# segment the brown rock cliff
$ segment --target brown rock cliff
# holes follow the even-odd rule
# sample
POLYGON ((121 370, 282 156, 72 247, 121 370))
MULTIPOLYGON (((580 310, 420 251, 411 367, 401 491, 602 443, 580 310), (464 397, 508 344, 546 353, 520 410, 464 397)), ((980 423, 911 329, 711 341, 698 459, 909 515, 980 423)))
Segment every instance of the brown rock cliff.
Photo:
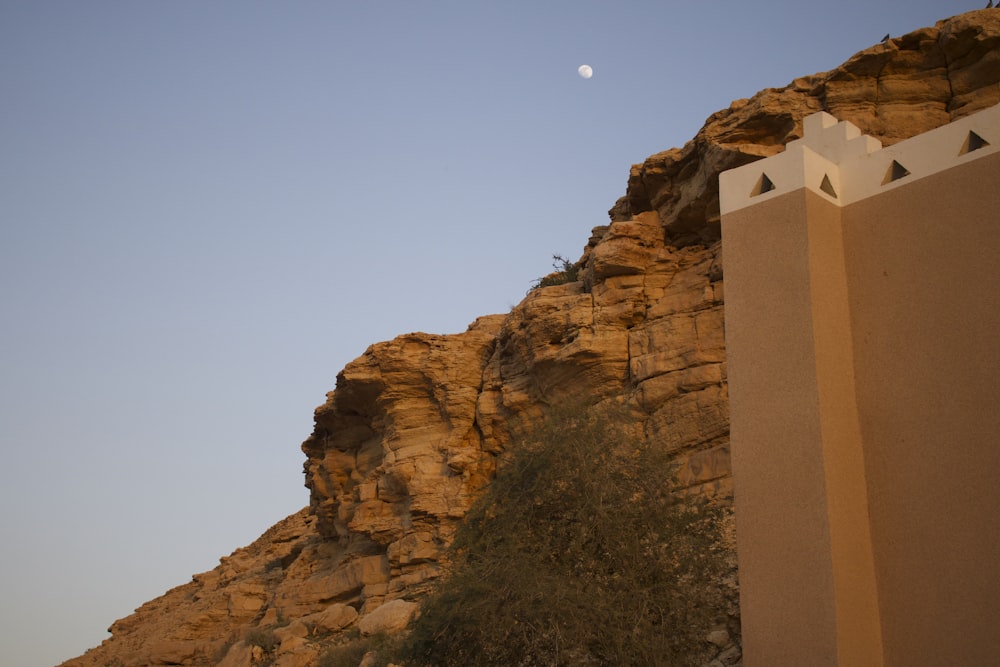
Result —
POLYGON ((442 552, 474 496, 488 482, 516 424, 535 419, 554 401, 624 398, 645 438, 676 453, 680 482, 693 492, 727 500, 731 493, 723 316, 724 286, 719 235, 718 173, 781 150, 786 141, 800 137, 802 117, 823 109, 889 145, 1000 101, 1000 12, 978 10, 863 50, 835 70, 798 79, 785 88, 765 90, 711 116, 696 137, 682 148, 657 153, 631 169, 626 195, 611 209, 611 225, 595 229, 578 264, 581 280, 534 290, 508 314, 480 318, 464 333, 448 336, 413 333, 373 346, 343 370, 325 404, 316 409, 315 430, 303 445, 310 506, 276 525, 251 545, 112 625, 110 640, 64 665, 250 665, 263 659, 262 632, 276 665, 312 665, 325 642, 391 600, 417 600, 441 569, 442 552))
POLYGON ((835 70, 798 78, 785 88, 763 90, 750 99, 735 100, 729 109, 714 113, 692 141, 682 147, 655 154, 631 169, 627 192, 610 211, 613 220, 627 219, 638 212, 656 210, 663 219, 668 242, 675 245, 711 243, 719 239, 718 173, 779 152, 787 142, 801 137, 802 117, 821 110, 857 125, 861 131, 889 145, 932 129, 999 102, 1000 42, 998 13, 980 10, 963 14, 863 50, 835 70))

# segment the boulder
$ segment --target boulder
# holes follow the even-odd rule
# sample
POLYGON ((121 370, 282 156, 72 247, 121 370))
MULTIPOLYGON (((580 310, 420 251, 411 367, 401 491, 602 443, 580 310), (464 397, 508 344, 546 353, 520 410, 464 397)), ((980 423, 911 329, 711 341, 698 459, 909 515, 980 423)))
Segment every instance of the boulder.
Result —
POLYGON ((358 625, 362 635, 371 635, 381 633, 393 634, 404 630, 419 610, 419 603, 396 599, 384 604, 365 616, 359 621, 358 625))
POLYGON ((320 612, 306 616, 301 619, 306 625, 312 627, 314 633, 335 632, 353 623, 358 617, 357 611, 352 607, 342 604, 333 604, 320 612))

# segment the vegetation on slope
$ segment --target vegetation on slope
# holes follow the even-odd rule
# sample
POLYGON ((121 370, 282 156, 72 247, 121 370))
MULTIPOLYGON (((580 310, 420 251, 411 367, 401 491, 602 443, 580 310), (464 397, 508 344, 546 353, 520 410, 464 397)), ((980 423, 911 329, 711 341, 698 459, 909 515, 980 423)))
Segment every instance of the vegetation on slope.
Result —
POLYGON ((579 279, 580 266, 560 255, 556 254, 552 256, 554 272, 537 279, 533 282, 529 292, 541 288, 575 282, 579 279))
POLYGON ((707 503, 679 498, 673 491, 667 454, 629 434, 624 414, 614 410, 561 410, 525 435, 478 503, 470 510, 453 546, 453 572, 424 603, 421 617, 414 624, 396 661, 411 667, 465 665, 686 665, 705 661, 706 635, 712 626, 724 624, 729 592, 722 581, 732 565, 721 535, 727 511, 707 503))

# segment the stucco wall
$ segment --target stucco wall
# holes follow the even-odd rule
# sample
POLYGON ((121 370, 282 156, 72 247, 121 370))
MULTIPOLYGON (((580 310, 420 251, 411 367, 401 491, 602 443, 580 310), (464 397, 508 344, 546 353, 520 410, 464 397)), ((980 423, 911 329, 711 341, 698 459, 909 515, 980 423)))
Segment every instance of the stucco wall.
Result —
POLYGON ((881 659, 881 641, 868 521, 863 457, 854 396, 850 326, 839 208, 804 188, 728 215, 723 226, 723 243, 741 251, 727 254, 727 354, 730 386, 739 388, 730 405, 732 450, 737 516, 737 541, 741 587, 741 611, 745 665, 877 665, 881 659))
POLYGON ((1000 646, 1000 410, 1000 106, 886 149, 824 113, 806 119, 805 136, 780 155, 722 174, 722 225, 726 262, 726 335, 744 654, 746 667, 793 665, 941 665, 994 664, 1000 646), (959 149, 971 131, 988 141, 974 154, 959 149), (750 189, 763 172, 778 186, 768 193, 750 189), (895 159, 907 165, 901 177, 887 168, 895 159))
MULTIPOLYGON (((737 544, 741 585, 741 617, 745 652, 761 665, 794 664, 806 656, 835 656, 833 590, 819 424, 819 401, 816 387, 807 256, 809 239, 801 221, 806 211, 805 190, 799 190, 761 206, 742 210, 738 220, 724 228, 723 242, 744 249, 726 257, 726 296, 727 360, 730 385, 740 386, 753 401, 730 401, 731 440, 742 444, 732 450, 737 516, 737 544), (759 637, 799 637, 801 642, 758 641, 759 637), (759 234, 761 224, 774 231, 773 235, 759 234), (735 335, 731 332, 750 332, 754 335, 735 335)), ((835 665, 834 661, 819 660, 815 665, 835 665)))
POLYGON ((992 664, 1000 657, 1000 301, 1000 154, 993 154, 844 208, 843 217, 859 412, 864 444, 872 531, 887 665, 992 664))

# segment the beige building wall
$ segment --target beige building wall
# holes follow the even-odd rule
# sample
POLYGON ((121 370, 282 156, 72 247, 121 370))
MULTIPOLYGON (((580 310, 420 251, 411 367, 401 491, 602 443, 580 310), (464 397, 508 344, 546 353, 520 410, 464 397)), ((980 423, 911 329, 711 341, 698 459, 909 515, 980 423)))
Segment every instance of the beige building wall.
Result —
POLYGON ((727 360, 730 394, 732 461, 736 486, 737 532, 745 665, 880 665, 881 645, 860 436, 855 406, 849 323, 839 208, 804 188, 759 205, 742 210, 725 219, 727 360))
POLYGON ((808 118, 804 137, 777 156, 723 174, 721 186, 726 267, 726 330, 744 651, 746 667, 792 665, 926 665, 991 664, 1000 654, 1000 484, 994 481, 1000 471, 1000 336, 1000 108, 994 108, 888 149, 823 113, 808 118))
POLYGON ((844 224, 858 401, 868 480, 870 513, 887 665, 1000 664, 1000 153, 994 153, 844 208, 844 224))

